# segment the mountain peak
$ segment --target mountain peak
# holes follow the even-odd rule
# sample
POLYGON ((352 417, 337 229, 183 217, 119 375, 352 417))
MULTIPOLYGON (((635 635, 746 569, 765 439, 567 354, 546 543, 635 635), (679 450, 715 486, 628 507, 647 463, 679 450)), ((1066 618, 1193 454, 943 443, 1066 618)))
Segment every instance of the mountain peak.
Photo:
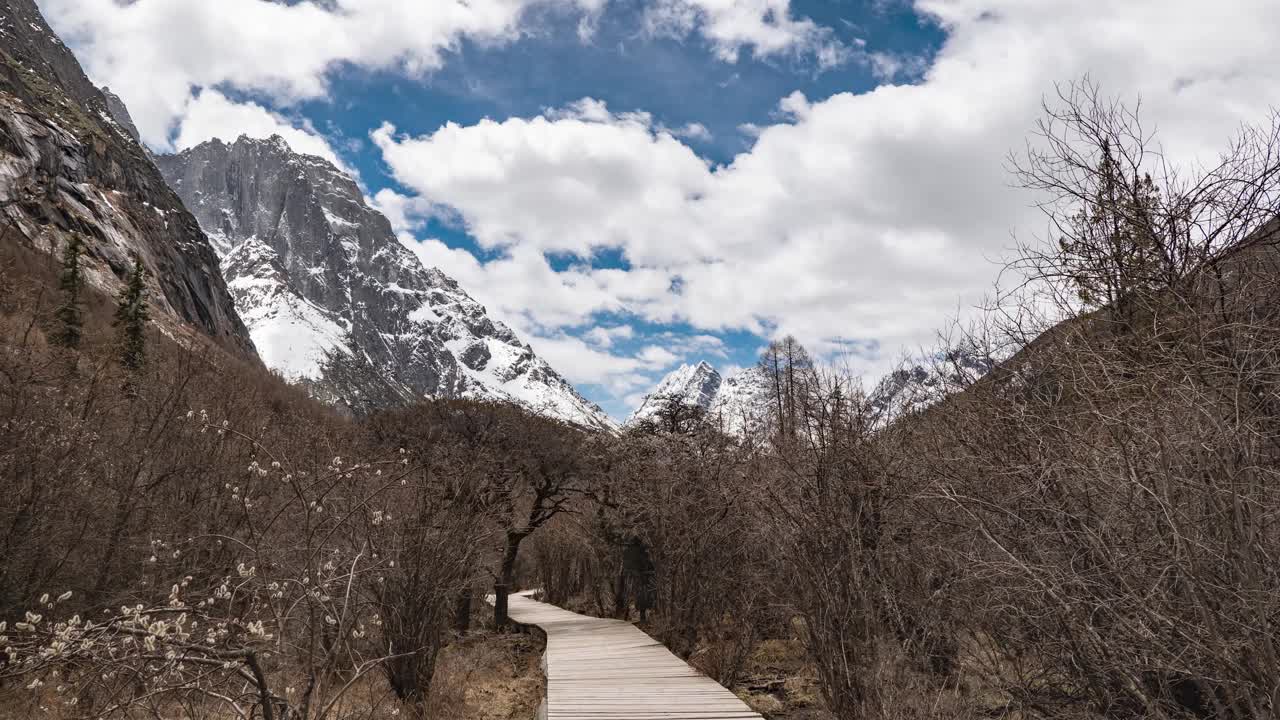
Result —
POLYGON ((513 402, 539 413, 583 427, 610 430, 616 427, 601 410, 582 396, 504 324, 489 317, 485 309, 439 268, 427 268, 397 239, 388 220, 368 205, 355 181, 325 159, 293 152, 282 138, 255 139, 242 136, 234 143, 208 142, 156 160, 167 180, 182 196, 223 257, 223 274, 267 366, 309 388, 316 396, 358 412, 430 398, 463 397, 513 402))
POLYGON ((705 410, 709 409, 722 381, 720 373, 708 363, 704 361, 695 365, 683 364, 666 375, 645 398, 637 409, 626 421, 626 425, 633 425, 654 417, 666 403, 674 399, 687 405, 699 407, 705 410))
POLYGON ((764 421, 768 413, 768 385, 762 371, 754 366, 743 369, 726 378, 708 362, 700 361, 694 365, 683 364, 666 375, 644 399, 639 407, 625 422, 628 427, 653 419, 665 404, 674 401, 700 408, 725 431, 734 434, 741 434, 764 421))

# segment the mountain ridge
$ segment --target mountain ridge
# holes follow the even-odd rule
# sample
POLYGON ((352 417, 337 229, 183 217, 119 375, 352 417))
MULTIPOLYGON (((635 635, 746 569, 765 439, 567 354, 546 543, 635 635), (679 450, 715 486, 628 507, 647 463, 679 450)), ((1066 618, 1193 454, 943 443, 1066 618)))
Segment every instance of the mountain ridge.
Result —
POLYGON ((294 152, 283 138, 254 139, 243 136, 233 142, 211 140, 176 154, 156 156, 156 164, 205 229, 221 258, 225 280, 266 364, 289 379, 305 385, 320 398, 358 413, 426 398, 472 398, 514 402, 529 409, 582 427, 612 431, 616 426, 597 406, 584 398, 506 325, 489 317, 486 309, 439 269, 426 267, 396 237, 388 220, 368 204, 357 183, 326 159, 294 152))

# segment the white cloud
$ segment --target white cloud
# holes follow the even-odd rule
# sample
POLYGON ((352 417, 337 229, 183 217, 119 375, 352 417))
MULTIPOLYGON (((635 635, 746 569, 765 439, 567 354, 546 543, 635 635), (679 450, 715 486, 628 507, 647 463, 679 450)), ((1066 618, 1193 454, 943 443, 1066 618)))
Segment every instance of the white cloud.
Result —
POLYGON ((146 143, 167 150, 171 133, 180 122, 198 89, 228 86, 269 96, 279 104, 326 96, 329 71, 345 63, 372 69, 394 68, 413 75, 440 67, 444 56, 464 38, 497 43, 516 37, 525 11, 536 4, 598 13, 606 0, 432 0, 423 3, 400 0, 330 0, 289 4, 267 0, 157 0, 40 0, 41 9, 59 35, 72 46, 94 81, 108 85, 125 100, 146 143))
POLYGON ((368 200, 371 206, 387 217, 396 234, 409 233, 423 226, 432 212, 431 203, 418 196, 406 196, 384 187, 368 200))
MULTIPOLYGON (((531 119, 513 118, 500 123, 488 119, 467 128, 450 122, 428 137, 410 138, 397 136, 394 127, 385 124, 372 136, 399 181, 434 202, 460 210, 469 231, 482 245, 492 248, 516 244, 546 252, 571 252, 588 257, 593 248, 626 246, 633 257, 665 258, 676 251, 690 258, 698 256, 697 238, 686 238, 683 248, 670 242, 668 222, 692 209, 689 198, 709 192, 713 175, 705 162, 669 133, 656 133, 647 114, 613 114, 600 102, 586 98, 565 111, 531 119), (654 239, 649 247, 636 240, 644 233, 654 239)), ((681 226, 692 224, 692 218, 683 218, 681 226)))
POLYGON ((706 126, 700 123, 694 122, 686 125, 680 128, 669 131, 672 135, 692 140, 707 141, 712 140, 712 134, 706 126))
POLYGON ((769 57, 783 54, 811 55, 823 69, 835 66, 847 61, 852 54, 851 49, 838 41, 830 29, 819 25, 807 18, 793 16, 790 0, 654 0, 645 13, 645 29, 652 34, 682 37, 698 31, 711 45, 721 60, 735 63, 745 47, 757 57, 769 57))
POLYGON ((496 259, 481 264, 469 251, 449 247, 437 239, 417 240, 403 233, 402 242, 417 254, 424 265, 437 267, 454 278, 474 296, 514 326, 542 334, 549 330, 586 324, 596 313, 625 311, 648 302, 665 291, 670 282, 666 272, 655 270, 628 271, 591 268, 580 266, 559 272, 554 270, 544 254, 529 246, 513 246, 496 259))
MULTIPOLYGON (((110 85, 125 101, 145 143, 164 152, 218 137, 231 141, 239 124, 261 127, 266 118, 281 119, 269 109, 287 108, 297 102, 328 97, 331 71, 347 65, 368 69, 392 69, 412 76, 439 68, 465 38, 482 43, 504 43, 520 37, 529 8, 554 8, 575 14, 580 41, 589 42, 609 0, 433 0, 424 3, 399 0, 308 0, 288 3, 275 0, 38 0, 43 12, 98 84, 110 85), (243 91, 259 102, 232 102, 217 89, 243 91)), ((792 14, 788 0, 646 0, 649 29, 684 34, 696 30, 706 36, 721 59, 735 60, 743 47, 764 58, 786 52, 812 55, 823 67, 843 62, 849 54, 828 29, 792 14)), ((294 128, 292 144, 331 151, 328 142, 312 128, 294 128)), ((708 140, 707 128, 695 123, 670 131, 676 136, 708 140)))
POLYGON ((610 348, 617 339, 628 339, 634 337, 634 329, 631 325, 623 324, 624 325, 608 326, 602 325, 591 328, 581 336, 584 340, 600 348, 610 348))
MULTIPOLYGON (((795 93, 779 102, 782 123, 760 128, 752 148, 723 167, 712 167, 644 113, 616 113, 590 98, 542 117, 446 126, 428 136, 406 137, 385 126, 373 136, 398 180, 430 202, 451 206, 483 246, 505 251, 505 259, 475 266, 471 283, 487 302, 500 302, 542 329, 578 325, 596 311, 629 312, 652 322, 683 321, 707 330, 731 328, 787 333, 834 353, 850 340, 879 340, 881 350, 853 358, 865 367, 884 366, 906 349, 932 343, 934 330, 973 304, 990 285, 1014 229, 1025 236, 1042 227, 1028 197, 1011 187, 1003 164, 1008 151, 1020 147, 1053 83, 1091 74, 1110 93, 1139 96, 1174 160, 1211 159, 1240 123, 1264 119, 1280 88, 1280 66, 1272 62, 1271 28, 1280 26, 1280 3, 1258 0, 1213 4, 1152 0, 1028 3, 1021 0, 918 0, 917 10, 937 19, 949 36, 919 83, 814 99, 795 93), (621 249, 631 270, 551 269, 543 253, 572 253, 585 260, 599 247, 621 249)), ((669 22, 700 22, 688 3, 666 3, 669 22)))
POLYGON ((872 52, 867 54, 867 60, 875 77, 883 81, 890 82, 900 79, 910 80, 923 73, 927 66, 927 59, 918 55, 905 55, 880 52, 872 52))
POLYGON ((218 91, 205 89, 191 99, 184 111, 185 120, 173 143, 174 149, 180 151, 197 145, 212 137, 231 140, 243 134, 255 138, 267 138, 273 135, 281 135, 295 152, 323 157, 348 172, 351 172, 327 141, 306 122, 295 123, 254 103, 235 103, 218 91))

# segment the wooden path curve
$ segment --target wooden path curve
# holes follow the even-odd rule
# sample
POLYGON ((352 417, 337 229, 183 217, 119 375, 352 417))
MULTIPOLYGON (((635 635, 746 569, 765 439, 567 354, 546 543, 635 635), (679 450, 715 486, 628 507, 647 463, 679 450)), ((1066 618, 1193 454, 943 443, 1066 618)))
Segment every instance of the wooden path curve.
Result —
POLYGON ((548 636, 543 664, 547 680, 546 720, 739 720, 763 718, 727 689, 691 667, 629 622, 584 616, 519 595, 510 596, 509 615, 519 623, 539 626, 548 636))

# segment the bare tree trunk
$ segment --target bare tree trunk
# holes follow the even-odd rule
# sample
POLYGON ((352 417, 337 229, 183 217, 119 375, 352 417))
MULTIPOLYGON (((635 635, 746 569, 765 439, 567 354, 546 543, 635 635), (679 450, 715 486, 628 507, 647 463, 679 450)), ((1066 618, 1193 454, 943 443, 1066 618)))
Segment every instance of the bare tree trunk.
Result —
POLYGON ((494 586, 495 625, 501 629, 506 628, 509 624, 509 593, 514 580, 514 573, 520 544, 529 533, 523 531, 508 531, 506 539, 506 544, 498 578, 494 586))

